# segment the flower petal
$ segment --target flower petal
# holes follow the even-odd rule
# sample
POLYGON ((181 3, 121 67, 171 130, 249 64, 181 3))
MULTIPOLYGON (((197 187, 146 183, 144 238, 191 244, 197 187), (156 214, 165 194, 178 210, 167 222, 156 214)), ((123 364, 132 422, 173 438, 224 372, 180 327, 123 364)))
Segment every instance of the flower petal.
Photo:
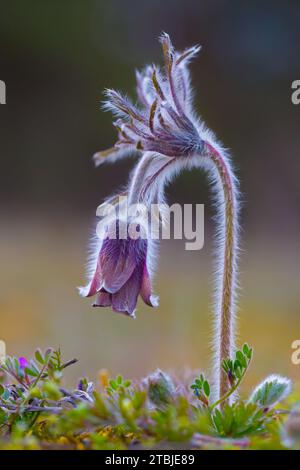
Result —
POLYGON ((96 299, 93 305, 93 307, 107 307, 111 306, 112 301, 111 298, 112 297, 111 294, 104 292, 99 292, 96 297, 96 299))
POLYGON ((92 157, 96 167, 100 166, 104 163, 113 163, 123 158, 125 158, 136 153, 136 149, 133 145, 129 145, 127 146, 123 146, 122 148, 114 146, 104 151, 100 151, 95 153, 92 157))
POLYGON ((135 312, 138 296, 141 288, 142 280, 143 265, 137 267, 130 278, 122 288, 116 293, 112 295, 112 307, 114 311, 125 314, 130 316, 135 317, 135 312))
POLYGON ((135 240, 131 239, 107 239, 104 240, 100 255, 100 262, 102 270, 103 282, 103 287, 107 292, 116 293, 127 282, 142 259, 146 257, 147 243, 145 240, 139 239, 135 240))
POLYGON ((157 296, 153 295, 152 290, 152 285, 151 281, 146 265, 145 265, 143 273, 142 282, 140 293, 141 296, 144 302, 148 305, 152 307, 158 307, 159 303, 159 300, 157 296))
POLYGON ((82 297, 89 297, 94 295, 100 290, 102 281, 102 275, 100 267, 99 259, 98 259, 95 272, 90 282, 87 286, 83 287, 79 287, 79 292, 82 297))

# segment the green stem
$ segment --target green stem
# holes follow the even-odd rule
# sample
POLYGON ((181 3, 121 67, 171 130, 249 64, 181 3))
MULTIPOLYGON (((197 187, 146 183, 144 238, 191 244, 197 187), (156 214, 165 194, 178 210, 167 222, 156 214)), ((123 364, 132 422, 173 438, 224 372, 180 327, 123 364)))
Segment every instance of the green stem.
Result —
POLYGON ((210 404, 209 409, 211 412, 215 408, 222 403, 226 402, 231 395, 238 389, 242 382, 249 368, 251 361, 252 360, 250 360, 247 365, 247 366, 241 376, 233 387, 226 393, 211 405, 210 404))

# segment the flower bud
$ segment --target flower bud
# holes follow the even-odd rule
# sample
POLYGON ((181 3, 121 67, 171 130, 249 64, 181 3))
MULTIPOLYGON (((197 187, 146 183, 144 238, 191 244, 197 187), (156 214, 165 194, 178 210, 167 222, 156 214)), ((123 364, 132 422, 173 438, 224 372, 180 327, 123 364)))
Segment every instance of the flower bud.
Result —
POLYGON ((135 412, 132 401, 130 398, 125 397, 125 398, 122 399, 120 405, 121 412, 124 417, 129 420, 132 420, 134 417, 134 412, 135 412))
POLYGON ((175 392, 175 388, 174 384, 172 380, 169 376, 158 369, 154 373, 149 376, 147 380, 148 384, 148 395, 151 402, 158 406, 159 406, 171 403, 173 400, 175 392))
POLYGON ((265 379, 262 383, 257 386, 250 397, 249 401, 258 405, 265 408, 268 408, 283 400, 291 391, 291 381, 287 378, 276 375, 271 375, 265 379))

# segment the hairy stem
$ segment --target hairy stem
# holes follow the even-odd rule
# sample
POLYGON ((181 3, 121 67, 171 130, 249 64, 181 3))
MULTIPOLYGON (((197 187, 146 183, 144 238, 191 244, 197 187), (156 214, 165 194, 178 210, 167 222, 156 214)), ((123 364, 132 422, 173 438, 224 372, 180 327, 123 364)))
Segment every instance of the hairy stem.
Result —
POLYGON ((235 305, 237 246, 237 234, 238 217, 235 180, 228 160, 216 149, 207 143, 207 150, 213 164, 214 170, 216 174, 217 194, 220 199, 218 202, 221 223, 219 237, 219 257, 218 261, 220 266, 219 279, 219 286, 217 287, 215 312, 216 318, 215 344, 216 350, 216 362, 215 366, 216 376, 216 385, 217 389, 216 398, 218 400, 229 392, 230 386, 226 373, 223 371, 222 366, 224 359, 231 358, 233 353, 235 333, 235 305))
POLYGON ((147 153, 146 155, 141 158, 134 171, 130 185, 128 195, 128 207, 131 204, 136 204, 140 202, 141 190, 142 190, 143 182, 149 168, 153 161, 153 156, 151 153, 147 153))
MULTIPOLYGON (((215 363, 215 400, 218 401, 222 397, 226 396, 231 388, 226 374, 221 367, 224 360, 233 356, 235 332, 235 306, 237 243, 238 229, 237 190, 234 176, 231 169, 229 161, 224 153, 206 141, 204 153, 211 163, 218 200, 217 203, 219 212, 218 217, 219 223, 218 264, 218 281, 215 306, 216 328, 214 342, 216 350, 215 363)), ((178 159, 171 159, 166 162, 164 161, 157 167, 157 172, 153 172, 152 176, 143 188, 143 182, 146 178, 147 172, 152 163, 154 157, 150 155, 140 161, 135 172, 129 193, 129 203, 139 202, 141 192, 144 200, 145 194, 155 179, 162 173, 171 171, 171 166, 176 164, 178 159)), ((221 400, 220 406, 224 405, 226 401, 221 400)))

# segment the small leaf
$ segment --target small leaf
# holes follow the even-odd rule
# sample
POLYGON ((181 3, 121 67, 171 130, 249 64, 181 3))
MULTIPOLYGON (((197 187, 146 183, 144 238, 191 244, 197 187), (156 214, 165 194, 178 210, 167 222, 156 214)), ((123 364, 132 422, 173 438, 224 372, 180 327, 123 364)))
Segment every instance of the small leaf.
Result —
POLYGON ((20 374, 20 364, 18 359, 14 357, 13 359, 14 367, 14 368, 18 375, 20 374))
POLYGON ((118 375, 116 379, 116 383, 120 385, 122 384, 123 380, 122 376, 120 375, 118 375))
POLYGON ((271 375, 265 379, 262 383, 257 386, 250 397, 249 402, 254 403, 260 406, 265 407, 269 407, 274 405, 278 402, 283 400, 291 391, 291 381, 287 378, 276 375, 271 375))
POLYGON ((203 389, 206 396, 209 397, 210 395, 210 388, 209 384, 207 380, 205 380, 203 384, 203 389))
POLYGON ((45 361, 43 357, 40 349, 37 349, 35 352, 35 358, 37 361, 38 362, 42 365, 44 365, 45 361))
POLYGON ((12 370, 13 369, 13 365, 12 358, 8 356, 7 358, 6 356, 5 363, 5 364, 7 368, 8 369, 12 370))
POLYGON ((171 378, 171 377, 159 370, 157 370, 147 378, 148 386, 148 396, 152 403, 159 407, 164 406, 173 402, 175 391, 175 386, 171 378))
POLYGON ((34 372, 35 370, 35 373, 39 374, 40 372, 40 371, 36 364, 32 359, 28 365, 34 372))
POLYGON ((226 360, 224 360, 222 364, 222 367, 225 373, 227 374, 229 371, 228 361, 226 360))
POLYGON ((24 368, 26 374, 33 377, 38 377, 39 373, 34 370, 28 366, 26 368, 25 366, 25 370, 24 368))
POLYGON ((236 353, 236 357, 237 359, 240 363, 243 368, 246 368, 247 366, 247 361, 244 355, 241 351, 237 351, 236 353))
POLYGON ((5 389, 4 393, 2 394, 2 398, 5 402, 6 401, 10 398, 10 391, 7 389, 5 389))
POLYGON ((247 343, 244 344, 242 349, 244 354, 245 354, 248 359, 250 358, 250 349, 247 343))
POLYGON ((217 409, 216 408, 215 414, 213 416, 213 420, 217 430, 219 434, 222 434, 223 429, 222 422, 222 416, 221 412, 217 409))
POLYGON ((50 359, 53 353, 53 349, 52 348, 48 348, 45 352, 45 363, 47 363, 50 359))
POLYGON ((112 378, 109 382, 111 388, 116 391, 118 389, 118 385, 116 383, 112 378))

